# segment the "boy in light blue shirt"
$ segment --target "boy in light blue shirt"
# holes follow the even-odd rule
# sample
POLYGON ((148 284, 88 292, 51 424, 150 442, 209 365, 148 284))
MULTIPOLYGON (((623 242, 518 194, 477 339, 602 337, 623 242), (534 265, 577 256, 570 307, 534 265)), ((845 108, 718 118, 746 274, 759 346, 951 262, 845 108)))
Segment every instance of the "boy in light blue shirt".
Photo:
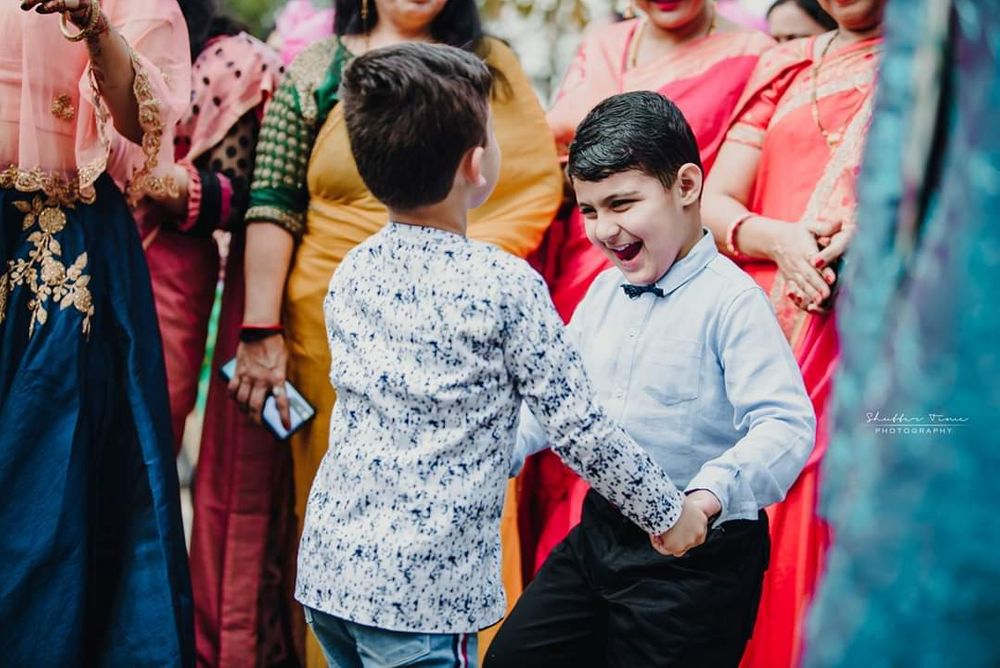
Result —
MULTIPOLYGON (((718 250, 699 218, 702 172, 696 141, 683 115, 668 99, 648 91, 613 96, 594 109, 578 128, 568 167, 590 240, 616 265, 598 276, 568 326, 603 405, 703 511, 707 540, 682 556, 671 556, 596 494, 588 494, 580 524, 550 556, 505 623, 487 654, 487 667, 568 665, 679 666, 737 666, 752 629, 770 549, 765 507, 782 499, 803 467, 814 443, 815 417, 794 358, 761 288, 718 250)), ((530 412, 522 409, 517 448, 522 456, 544 448, 547 438, 530 412)))

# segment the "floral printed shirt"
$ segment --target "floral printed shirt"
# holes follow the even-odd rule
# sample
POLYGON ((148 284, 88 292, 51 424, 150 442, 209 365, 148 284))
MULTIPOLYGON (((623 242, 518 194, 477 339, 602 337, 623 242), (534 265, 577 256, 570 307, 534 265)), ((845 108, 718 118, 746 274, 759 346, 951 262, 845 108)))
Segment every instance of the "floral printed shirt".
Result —
POLYGON ((339 395, 331 420, 330 446, 311 489, 300 548, 296 598, 304 605, 354 622, 392 630, 431 633, 469 633, 497 622, 506 605, 500 579, 499 524, 522 398, 545 428, 558 455, 644 530, 662 533, 680 517, 681 495, 662 469, 619 428, 599 407, 575 346, 571 345, 542 280, 525 262, 492 246, 438 229, 392 223, 350 252, 331 280, 324 308, 332 357, 331 380, 339 395))

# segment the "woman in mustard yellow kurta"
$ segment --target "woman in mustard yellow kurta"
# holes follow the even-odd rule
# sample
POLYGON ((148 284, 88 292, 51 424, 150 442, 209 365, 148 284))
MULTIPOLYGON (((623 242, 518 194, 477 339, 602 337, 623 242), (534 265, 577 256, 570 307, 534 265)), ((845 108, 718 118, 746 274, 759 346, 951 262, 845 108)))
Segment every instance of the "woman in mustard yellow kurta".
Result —
MULTIPOLYGON (((426 5, 401 7, 389 0, 362 3, 339 1, 335 36, 310 46, 293 64, 264 121, 247 224, 245 335, 238 354, 237 398, 257 414, 266 393, 287 377, 317 409, 316 419, 292 438, 296 515, 301 521, 311 482, 328 445, 329 419, 336 395, 329 381, 330 359, 322 307, 330 277, 348 251, 381 228, 387 222, 387 210, 368 192, 356 170, 337 97, 342 66, 355 54, 407 40, 434 41, 467 46, 483 57, 497 76, 492 106, 496 135, 504 158, 499 182, 489 202, 470 213, 468 236, 493 243, 516 255, 525 256, 537 246, 558 205, 562 189, 555 148, 540 105, 513 52, 501 42, 483 36, 473 0, 434 0, 426 5)), ((504 515, 504 578, 511 605, 521 591, 521 574, 512 483, 504 515)), ((310 642, 307 664, 322 665, 320 649, 310 642)))

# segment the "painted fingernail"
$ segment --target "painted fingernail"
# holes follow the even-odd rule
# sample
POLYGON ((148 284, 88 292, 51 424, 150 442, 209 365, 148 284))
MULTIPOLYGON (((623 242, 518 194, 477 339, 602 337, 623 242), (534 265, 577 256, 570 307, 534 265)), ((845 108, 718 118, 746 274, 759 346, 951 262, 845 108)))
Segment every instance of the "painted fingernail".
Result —
POLYGON ((811 263, 815 268, 819 268, 825 265, 824 261, 822 257, 816 256, 818 257, 814 257, 811 263))

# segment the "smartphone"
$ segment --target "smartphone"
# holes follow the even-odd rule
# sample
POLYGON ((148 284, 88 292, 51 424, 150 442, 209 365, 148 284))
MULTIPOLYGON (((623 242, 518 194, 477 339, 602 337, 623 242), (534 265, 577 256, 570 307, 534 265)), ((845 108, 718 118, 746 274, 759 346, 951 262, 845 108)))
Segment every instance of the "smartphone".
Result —
MULTIPOLYGON (((264 424, 278 440, 285 440, 304 426, 308 422, 315 417, 315 410, 289 381, 285 381, 285 390, 289 403, 289 410, 291 422, 291 429, 286 429, 282 423, 275 398, 272 394, 267 395, 262 412, 262 420, 264 424)), ((228 382, 232 379, 236 365, 236 359, 234 358, 221 367, 219 371, 221 377, 228 382)))

